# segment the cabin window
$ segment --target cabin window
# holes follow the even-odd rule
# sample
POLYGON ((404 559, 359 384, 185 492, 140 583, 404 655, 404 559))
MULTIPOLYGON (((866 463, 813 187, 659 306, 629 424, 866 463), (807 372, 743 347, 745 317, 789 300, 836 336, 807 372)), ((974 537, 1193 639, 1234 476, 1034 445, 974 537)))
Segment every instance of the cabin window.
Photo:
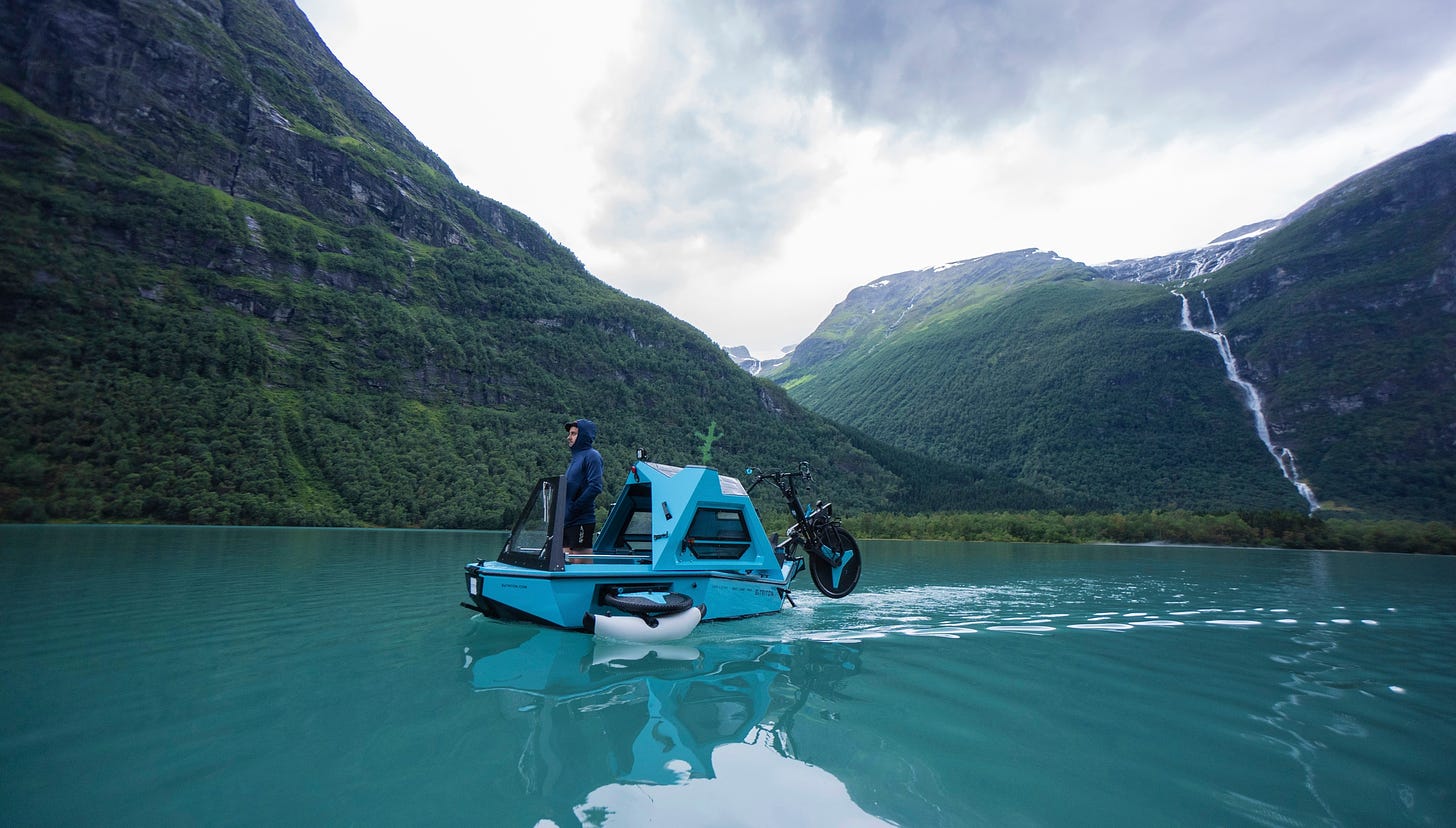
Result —
POLYGON ((653 515, 651 509, 650 486, 643 484, 632 484, 619 497, 619 507, 625 503, 628 509, 619 521, 615 510, 605 531, 611 533, 609 540, 599 551, 624 552, 641 552, 651 549, 653 526, 653 515))
POLYGON ((652 526, 652 514, 650 510, 644 509, 633 512, 626 524, 622 537, 625 545, 637 548, 651 544, 652 526))
POLYGON ((731 509, 702 508, 698 510, 692 520, 684 546, 698 558, 735 559, 746 553, 750 545, 750 539, 742 512, 731 509))

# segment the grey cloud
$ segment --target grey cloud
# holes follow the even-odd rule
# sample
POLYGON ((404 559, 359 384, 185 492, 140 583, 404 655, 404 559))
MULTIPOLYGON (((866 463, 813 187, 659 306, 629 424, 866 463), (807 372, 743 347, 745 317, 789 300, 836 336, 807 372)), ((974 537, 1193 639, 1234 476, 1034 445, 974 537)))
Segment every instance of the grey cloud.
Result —
POLYGON ((805 112, 806 103, 775 84, 774 68, 763 60, 759 39, 728 21, 708 27, 675 17, 668 7, 657 7, 668 16, 659 20, 658 46, 633 67, 629 77, 611 79, 614 97, 602 103, 596 117, 599 160, 611 176, 600 194, 604 209, 591 230, 597 238, 643 244, 692 247, 707 256, 749 259, 769 253, 777 237, 832 174, 827 161, 813 156, 814 127, 805 112))
POLYGON ((896 152, 915 152, 915 142, 971 140, 992 127, 1035 120, 1071 132, 1092 121, 1118 132, 1129 146, 1155 146, 1184 134, 1295 137, 1368 114, 1414 84, 1456 51, 1456 13, 1448 0, 1388 0, 1378 3, 1325 0, 976 0, 972 2, 832 0, 741 0, 709 3, 648 4, 648 24, 654 27, 628 76, 609 78, 596 122, 597 151, 610 176, 599 195, 603 209, 592 234, 619 247, 697 250, 699 255, 749 260, 767 253, 836 173, 830 161, 814 154, 819 131, 834 126, 809 115, 816 100, 831 100, 833 116, 853 126, 884 126, 896 152))
POLYGON ((1431 67, 1447 59, 1456 45, 1456 12, 1448 0, 1397 0, 1381 3, 1333 2, 1326 0, 1217 0, 1191 3, 1172 0, 991 0, 987 2, 831 2, 827 0, 743 0, 743 8, 761 23, 766 46, 798 65, 855 119, 935 132, 972 133, 992 124, 1024 117, 1049 96, 1075 114, 1095 114, 1170 131, 1182 127, 1279 116, 1286 109, 1300 116, 1344 116, 1381 103, 1431 67))
POLYGON ((651 128, 634 138, 624 135, 606 150, 606 165, 618 178, 609 195, 613 208, 598 230, 608 233, 629 233, 644 241, 671 242, 692 238, 711 228, 718 241, 728 246, 754 248, 783 225, 798 203, 793 194, 813 191, 817 176, 814 170, 784 163, 784 151, 762 146, 763 141, 749 130, 731 125, 731 116, 712 117, 702 112, 642 113, 634 122, 651 128))
POLYGON ((801 67, 807 80, 825 87, 841 110, 858 119, 893 124, 909 130, 970 127, 1022 106, 1034 92, 1039 68, 1059 40, 1055 27, 1024 25, 1018 18, 1039 4, 1006 7, 998 3, 880 3, 748 0, 745 4, 761 22, 766 45, 801 67))

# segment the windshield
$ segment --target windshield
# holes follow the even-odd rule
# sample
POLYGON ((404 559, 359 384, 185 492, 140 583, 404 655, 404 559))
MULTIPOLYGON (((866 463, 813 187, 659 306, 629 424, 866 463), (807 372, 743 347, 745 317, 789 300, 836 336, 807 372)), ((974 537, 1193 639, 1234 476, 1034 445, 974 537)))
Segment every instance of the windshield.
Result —
POLYGON ((499 559, 502 562, 520 566, 542 569, 559 570, 565 562, 561 549, 561 531, 564 518, 564 498, 558 498, 562 478, 552 477, 539 481, 517 519, 499 559))

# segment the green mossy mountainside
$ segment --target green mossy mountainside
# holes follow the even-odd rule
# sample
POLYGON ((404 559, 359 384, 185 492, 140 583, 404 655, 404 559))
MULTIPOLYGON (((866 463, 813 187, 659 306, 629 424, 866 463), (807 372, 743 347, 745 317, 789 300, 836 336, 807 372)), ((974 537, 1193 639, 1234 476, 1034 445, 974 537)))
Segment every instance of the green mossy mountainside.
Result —
POLYGON ((1456 136, 1444 136, 1355 177, 1310 202, 1257 239, 1151 263, 1146 283, 1126 278, 1137 262, 1093 268, 1039 251, 1017 251, 886 277, 853 291, 772 376, 809 408, 885 442, 1010 477, 1060 498, 1117 510, 1303 510, 1304 502, 1260 440, 1240 389, 1229 381, 1213 340, 1180 328, 1181 294, 1189 298, 1193 326, 1217 329, 1227 336, 1242 376, 1259 388, 1274 445, 1291 450, 1327 515, 1447 521, 1456 511, 1456 136))
POLYGON ((1328 506, 1373 516, 1449 520, 1456 514, 1456 135, 1446 135, 1404 153, 1342 183, 1299 209, 1241 258, 1192 286, 1204 292, 1250 379, 1261 389, 1279 443, 1292 448, 1302 471, 1328 506))
POLYGON ((575 257, 526 217, 465 187, 335 61, 296 6, 281 0, 146 1, 99 7, 80 2, 11 3, 0 16, 0 519, 500 528, 511 518, 532 482, 565 467, 564 418, 597 419, 612 492, 640 446, 664 462, 696 463, 703 449, 697 434, 717 423, 710 452, 720 469, 813 463, 825 495, 857 509, 972 507, 971 494, 1010 509, 1056 506, 1045 494, 957 467, 938 468, 934 491, 917 474, 921 460, 837 427, 793 402, 775 385, 746 376, 705 336, 651 304, 629 297, 590 276, 575 257))
MULTIPOLYGON (((1045 277, 1014 283, 967 307, 948 301, 937 309, 917 299, 923 317, 913 328, 871 333, 853 346, 798 373, 797 351, 782 379, 798 401, 903 448, 917 446, 941 459, 981 465, 1057 495, 1109 509, 1185 508, 1220 511, 1254 508, 1300 509, 1300 499, 1259 443, 1238 398, 1223 383, 1223 369, 1208 343, 1196 335, 1177 335, 1178 305, 1164 288, 1096 278, 1091 270, 1047 253, 1020 251, 974 261, 984 271, 999 263, 1022 270, 1032 261, 1044 269, 1045 277), (876 380, 884 375, 900 378, 889 388, 876 380)), ((841 340, 856 341, 854 325, 841 340)))

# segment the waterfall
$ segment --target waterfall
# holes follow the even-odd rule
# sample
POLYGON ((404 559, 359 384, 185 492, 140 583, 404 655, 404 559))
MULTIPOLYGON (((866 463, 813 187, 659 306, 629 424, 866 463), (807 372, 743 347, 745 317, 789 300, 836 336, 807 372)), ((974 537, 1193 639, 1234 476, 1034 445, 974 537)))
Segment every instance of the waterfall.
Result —
POLYGON ((1300 477, 1292 451, 1274 444, 1263 408, 1262 398, 1254 385, 1241 376, 1227 336, 1219 330, 1217 320, 1206 293, 1201 291, 1210 319, 1210 327, 1206 329, 1195 327, 1192 322, 1189 301, 1184 294, 1173 291, 1181 303, 1180 329, 1198 333, 1214 341, 1225 366, 1226 377, 1243 391, 1246 408, 1253 414, 1256 431, 1261 441, 1278 464, 1284 477, 1292 483, 1309 505, 1311 514, 1320 508, 1312 488, 1300 477))

